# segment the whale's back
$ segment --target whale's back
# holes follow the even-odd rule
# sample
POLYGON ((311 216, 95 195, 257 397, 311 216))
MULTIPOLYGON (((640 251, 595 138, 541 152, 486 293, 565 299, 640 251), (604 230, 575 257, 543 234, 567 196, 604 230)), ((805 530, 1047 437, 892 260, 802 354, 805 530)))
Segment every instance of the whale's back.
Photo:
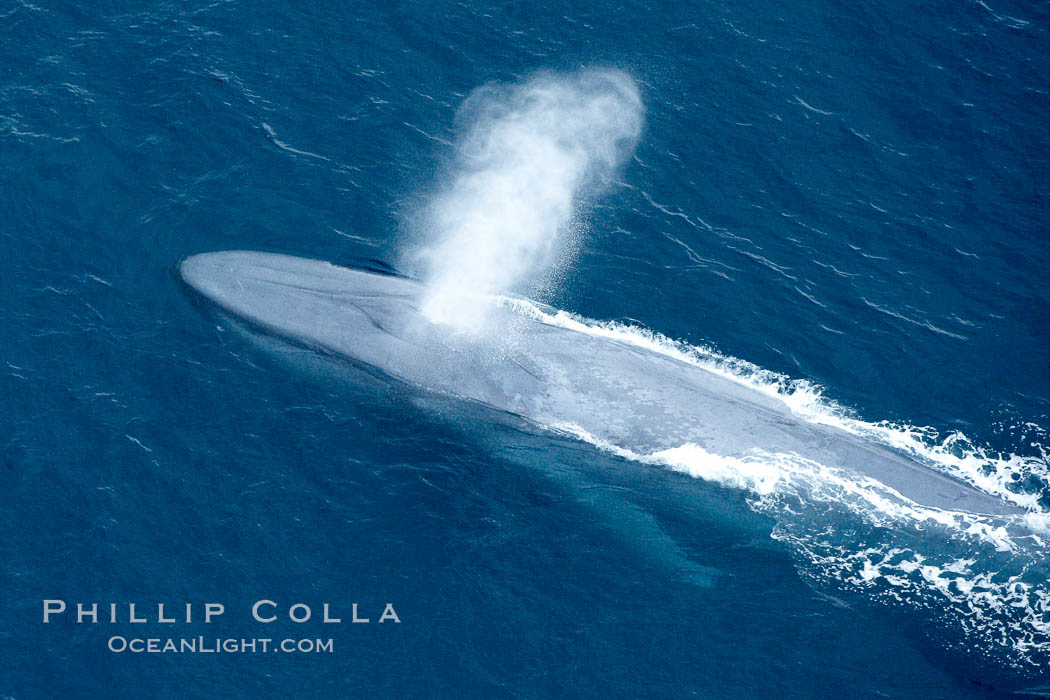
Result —
POLYGON ((546 323, 503 306, 492 316, 485 336, 466 334, 429 322, 418 310, 423 285, 413 280, 289 256, 245 251, 199 254, 181 263, 180 275, 191 288, 229 313, 270 334, 345 357, 403 381, 514 413, 545 427, 569 427, 615 447, 643 455, 691 443, 714 455, 739 458, 760 453, 790 455, 874 479, 925 506, 982 513, 1015 513, 1020 509, 888 449, 831 426, 817 425, 795 416, 782 401, 724 376, 648 349, 546 323))

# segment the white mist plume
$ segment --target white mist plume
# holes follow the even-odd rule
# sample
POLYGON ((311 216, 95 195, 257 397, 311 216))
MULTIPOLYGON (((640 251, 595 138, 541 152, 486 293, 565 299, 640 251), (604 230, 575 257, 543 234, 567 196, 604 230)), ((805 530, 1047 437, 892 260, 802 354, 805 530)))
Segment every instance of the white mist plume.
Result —
POLYGON ((599 189, 633 151, 643 125, 643 108, 635 82, 621 71, 588 70, 564 74, 542 74, 515 85, 483 87, 472 94, 461 109, 469 124, 457 148, 456 170, 450 186, 437 197, 424 218, 428 243, 414 253, 430 288, 421 308, 430 320, 477 332, 484 326, 492 295, 523 290, 566 249, 559 241, 571 227, 585 199, 599 189))

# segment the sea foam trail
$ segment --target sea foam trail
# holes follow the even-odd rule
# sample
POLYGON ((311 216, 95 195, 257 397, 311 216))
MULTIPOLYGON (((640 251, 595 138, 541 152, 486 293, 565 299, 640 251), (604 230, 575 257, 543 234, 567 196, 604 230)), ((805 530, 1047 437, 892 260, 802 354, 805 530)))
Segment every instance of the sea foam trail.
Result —
POLYGON ((503 297, 501 303, 521 314, 550 324, 660 353, 726 377, 784 402, 798 418, 832 426, 905 452, 921 462, 1031 510, 1027 515, 995 517, 928 507, 913 502, 879 482, 795 455, 755 451, 741 458, 712 454, 691 443, 643 454, 608 443, 574 424, 560 423, 545 426, 626 459, 670 469, 748 493, 751 507, 776 519, 773 537, 788 544, 807 564, 800 571, 825 586, 861 591, 869 596, 928 610, 949 629, 961 634, 959 641, 946 643, 1028 672, 1045 673, 1050 664, 1050 513, 1040 507, 1038 494, 1022 492, 1012 485, 1020 481, 1050 483, 1046 457, 1000 456, 981 451, 958 433, 938 442, 932 429, 863 421, 822 395, 816 387, 704 348, 680 343, 640 327, 593 320, 517 298, 503 297))
POLYGON ((423 217, 425 244, 410 253, 408 265, 420 271, 429 289, 421 310, 432 321, 475 332, 484 328, 492 295, 508 292, 536 292, 535 283, 573 249, 573 231, 581 207, 604 186, 633 151, 643 125, 643 109, 637 86, 629 76, 616 70, 586 70, 570 73, 544 73, 518 84, 486 86, 472 93, 459 112, 467 126, 457 146, 455 169, 449 187, 437 195, 423 217))

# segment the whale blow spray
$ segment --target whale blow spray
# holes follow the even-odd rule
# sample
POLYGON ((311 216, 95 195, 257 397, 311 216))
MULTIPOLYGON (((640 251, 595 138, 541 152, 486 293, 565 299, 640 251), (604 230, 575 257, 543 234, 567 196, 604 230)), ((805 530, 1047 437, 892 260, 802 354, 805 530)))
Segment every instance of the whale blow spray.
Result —
POLYGON ((526 291, 569 247, 565 241, 583 204, 613 178, 618 167, 632 154, 643 125, 643 108, 636 84, 627 74, 613 70, 585 70, 569 73, 544 73, 521 83, 481 87, 468 97, 459 114, 467 125, 457 147, 454 174, 447 189, 439 193, 423 217, 427 243, 413 252, 414 262, 429 286, 421 307, 427 319, 477 333, 482 329, 494 294, 526 291))

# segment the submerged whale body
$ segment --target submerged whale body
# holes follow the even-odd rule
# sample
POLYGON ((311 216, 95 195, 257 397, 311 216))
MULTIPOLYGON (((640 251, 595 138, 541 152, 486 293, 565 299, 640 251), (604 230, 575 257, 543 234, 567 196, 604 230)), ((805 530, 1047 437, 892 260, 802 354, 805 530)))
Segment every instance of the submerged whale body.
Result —
POLYGON ((225 311, 270 334, 345 357, 400 380, 512 413, 545 427, 569 426, 609 445, 641 455, 693 444, 714 455, 739 458, 757 453, 788 454, 880 482, 920 505, 981 514, 1017 514, 1022 509, 924 466, 888 448, 864 440, 838 428, 811 423, 795 416, 783 402, 718 374, 644 348, 549 324, 502 306, 494 312, 485 335, 459 333, 452 327, 433 324, 418 311, 424 286, 413 280, 284 255, 242 251, 199 254, 182 262, 178 271, 187 285, 225 311))

